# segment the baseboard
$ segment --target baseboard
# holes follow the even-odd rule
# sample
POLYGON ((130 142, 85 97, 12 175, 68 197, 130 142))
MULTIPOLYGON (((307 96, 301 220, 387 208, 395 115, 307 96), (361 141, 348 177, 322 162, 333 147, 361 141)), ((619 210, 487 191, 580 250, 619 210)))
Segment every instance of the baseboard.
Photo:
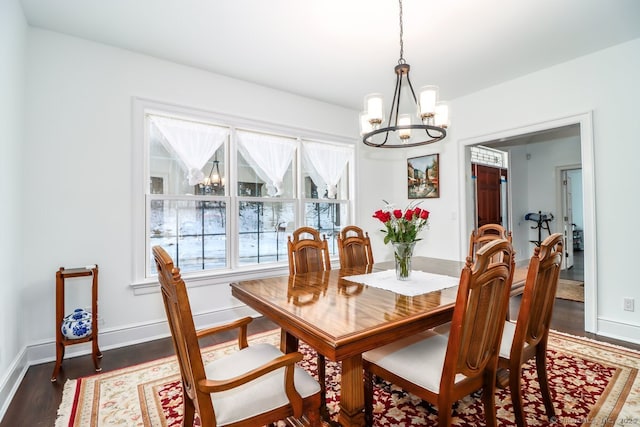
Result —
MULTIPOLYGON (((55 361, 55 340, 48 340, 29 345, 17 356, 0 384, 0 421, 3 418, 21 382, 30 366, 55 361)), ((109 329, 99 332, 99 346, 102 351, 150 341, 170 336, 166 319, 156 321, 109 329)), ((220 310, 194 314, 194 320, 198 329, 223 323, 246 316, 255 317, 260 315, 247 306, 240 305, 220 310)), ((92 353, 91 343, 85 343, 66 347, 65 352, 65 359, 92 353)))
POLYGON ((640 344, 640 326, 606 318, 604 317, 599 317, 597 321, 597 333, 595 334, 618 340, 636 344, 640 344))
POLYGON ((27 356, 26 348, 24 348, 16 357, 8 369, 5 376, 2 379, 0 383, 0 421, 3 419, 11 401, 17 390, 28 369, 27 356))

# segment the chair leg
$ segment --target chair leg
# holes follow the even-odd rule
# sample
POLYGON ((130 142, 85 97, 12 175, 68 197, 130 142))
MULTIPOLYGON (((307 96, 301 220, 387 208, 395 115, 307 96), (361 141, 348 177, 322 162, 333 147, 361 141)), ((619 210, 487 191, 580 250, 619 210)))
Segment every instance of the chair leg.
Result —
POLYGON ((373 426, 373 374, 365 368, 364 373, 364 402, 365 424, 367 426, 373 426))
POLYGON ((482 394, 482 399, 484 408, 486 423, 486 427, 497 427, 497 422, 495 402, 495 386, 496 370, 490 371, 485 372, 484 384, 482 394))
POLYGON ((192 427, 194 423, 195 415, 195 407, 193 401, 183 394, 183 414, 184 412, 183 420, 183 424, 181 424, 185 427, 192 427))
POLYGON ((550 391, 546 367, 546 346, 540 343, 536 351, 536 365, 539 383, 546 412, 550 421, 555 421, 555 411, 550 391))
POLYGON ((318 381, 320 385, 321 389, 321 406, 323 409, 326 405, 326 364, 324 355, 317 353, 317 361, 318 381))
POLYGON ((320 408, 317 409, 319 410, 316 410, 308 411, 306 415, 309 422, 310 427, 320 427, 322 426, 320 414, 320 408))
POLYGON ((438 427, 451 427, 452 417, 452 408, 453 402, 448 399, 444 399, 442 393, 438 397, 437 411, 438 413, 438 427))
POLYGON ((522 373, 521 366, 513 366, 517 364, 514 363, 509 370, 509 382, 510 392, 516 424, 519 427, 526 427, 526 421, 525 421, 521 387, 521 375, 522 373))

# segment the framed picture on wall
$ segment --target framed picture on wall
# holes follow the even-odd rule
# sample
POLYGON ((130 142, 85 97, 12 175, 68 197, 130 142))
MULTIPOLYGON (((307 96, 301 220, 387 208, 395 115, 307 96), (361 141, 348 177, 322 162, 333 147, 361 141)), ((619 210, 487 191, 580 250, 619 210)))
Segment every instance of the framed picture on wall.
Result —
POLYGON ((439 154, 432 154, 423 156, 411 158, 407 159, 408 179, 408 199, 435 198, 439 198, 440 194, 439 183, 439 154))

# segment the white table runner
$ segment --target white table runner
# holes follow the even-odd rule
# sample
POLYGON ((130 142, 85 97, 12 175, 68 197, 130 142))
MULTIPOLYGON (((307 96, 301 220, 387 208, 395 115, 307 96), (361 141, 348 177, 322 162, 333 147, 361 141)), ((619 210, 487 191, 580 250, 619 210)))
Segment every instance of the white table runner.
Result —
POLYGON ((411 271, 410 280, 404 281, 397 280, 395 270, 386 270, 369 274, 356 275, 343 277, 343 279, 357 283, 361 283, 366 285, 391 291, 402 295, 413 296, 457 286, 459 283, 459 278, 455 277, 424 272, 422 271, 411 271))

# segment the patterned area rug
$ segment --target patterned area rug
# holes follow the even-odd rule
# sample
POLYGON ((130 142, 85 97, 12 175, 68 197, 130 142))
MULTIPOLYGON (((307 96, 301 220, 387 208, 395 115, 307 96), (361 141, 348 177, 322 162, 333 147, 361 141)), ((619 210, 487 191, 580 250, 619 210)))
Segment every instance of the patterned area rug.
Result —
POLYGON ((573 301, 584 302, 584 282, 580 281, 571 280, 565 279, 559 279, 556 295, 556 298, 564 299, 573 301))
MULTIPOLYGON (((558 420, 561 425, 603 426, 608 425, 640 424, 640 380, 637 374, 640 367, 640 352, 553 332, 550 337, 548 359, 548 372, 558 420)), ((67 381, 55 426, 106 426, 110 425, 175 427, 181 425, 182 390, 175 358, 170 357, 128 368, 67 381)), ((437 425, 437 413, 430 405, 386 382, 379 382, 375 392, 375 426, 402 426, 437 425)), ((523 376, 526 392, 524 396, 527 421, 530 426, 550 425, 545 415, 534 367, 527 364, 523 376)), ((484 425, 483 409, 478 395, 472 395, 458 402, 454 409, 453 426, 473 426, 484 425)), ((340 364, 327 361, 327 382, 334 385, 327 390, 327 405, 333 421, 338 417, 340 364)), ((508 389, 496 391, 498 425, 503 426, 515 426, 508 389)), ((208 348, 204 353, 205 362, 236 349, 235 343, 226 343, 208 348)), ((316 374, 315 353, 302 343, 301 350, 305 355, 301 366, 316 374)), ((278 343, 279 332, 274 331, 252 336, 249 341, 278 343)))

